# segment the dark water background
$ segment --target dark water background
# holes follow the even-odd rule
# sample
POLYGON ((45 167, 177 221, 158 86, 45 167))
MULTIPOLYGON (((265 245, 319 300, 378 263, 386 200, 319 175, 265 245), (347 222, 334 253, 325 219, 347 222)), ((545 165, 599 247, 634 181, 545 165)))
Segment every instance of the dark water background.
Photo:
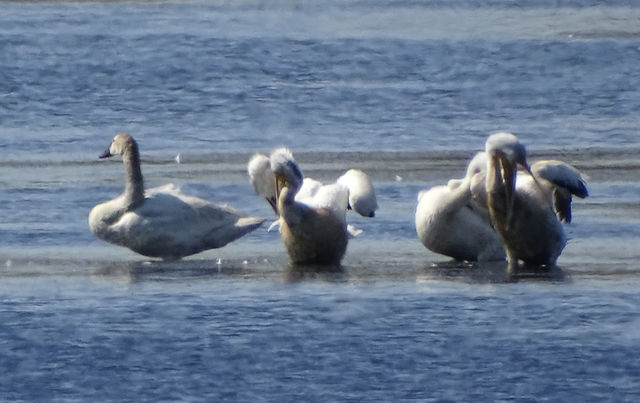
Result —
POLYGON ((501 2, 338 1, 298 2, 284 0, 220 2, 0 2, 0 372, 0 400, 269 401, 636 401, 640 396, 640 209, 639 155, 640 147, 640 5, 633 2, 501 2), (95 239, 86 226, 91 206, 119 195, 124 182, 121 162, 96 160, 116 132, 129 131, 141 145, 145 181, 150 187, 174 181, 189 193, 237 207, 251 214, 270 217, 270 209, 249 187, 244 166, 252 153, 290 146, 305 174, 328 182, 353 166, 367 171, 374 180, 381 210, 374 219, 348 216, 364 233, 350 242, 342 273, 303 273, 289 267, 278 234, 261 229, 219 250, 209 251, 177 263, 149 262, 129 251, 95 239), (572 163, 589 175, 590 198, 574 202, 574 223, 566 228, 571 240, 552 271, 507 273, 505 264, 474 266, 452 262, 425 249, 416 238, 413 218, 418 191, 462 175, 467 160, 497 130, 513 130, 530 149, 531 159, 556 158, 572 163))

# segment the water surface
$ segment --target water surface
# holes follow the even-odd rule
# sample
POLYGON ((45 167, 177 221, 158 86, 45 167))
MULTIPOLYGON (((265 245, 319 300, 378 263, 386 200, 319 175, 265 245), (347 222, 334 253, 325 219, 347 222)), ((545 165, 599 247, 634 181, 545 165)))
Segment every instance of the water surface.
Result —
POLYGON ((633 2, 534 2, 524 6, 516 2, 459 0, 452 2, 362 2, 357 0, 304 3, 283 0, 222 2, 0 2, 0 344, 0 400, 37 400, 418 401, 636 401, 640 396, 638 347, 640 323, 640 247, 639 118, 640 7, 633 2), (87 228, 87 216, 93 205, 119 195, 124 183, 120 160, 97 160, 116 132, 128 131, 139 141, 147 186, 175 182, 187 192, 271 219, 271 209, 250 189, 244 168, 251 155, 285 145, 292 149, 305 175, 330 182, 351 166, 367 171, 375 183, 380 209, 373 220, 349 214, 349 222, 365 231, 351 240, 340 273, 303 271, 291 268, 277 233, 261 229, 225 247, 171 263, 152 261, 96 239, 87 228), (531 160, 553 157, 573 164, 589 176, 590 198, 574 201, 574 223, 566 227, 570 240, 554 270, 507 272, 506 264, 476 265, 452 262, 423 248, 415 234, 414 213, 418 191, 463 175, 466 161, 483 147, 487 135, 498 130, 513 130, 529 148, 531 160))

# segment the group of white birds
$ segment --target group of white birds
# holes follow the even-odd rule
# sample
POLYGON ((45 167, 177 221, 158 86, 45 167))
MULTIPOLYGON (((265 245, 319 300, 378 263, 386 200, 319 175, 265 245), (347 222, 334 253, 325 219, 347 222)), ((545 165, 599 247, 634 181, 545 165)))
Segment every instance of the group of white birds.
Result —
POLYGON ((566 243, 566 236, 561 222, 570 223, 572 195, 583 198, 588 196, 585 179, 579 171, 570 165, 556 160, 541 160, 529 166, 524 145, 511 133, 501 132, 492 135, 487 139, 484 152, 478 153, 468 165, 466 175, 462 180, 450 180, 447 186, 438 186, 420 193, 416 214, 416 227, 419 239, 430 250, 459 260, 478 261, 508 260, 510 267, 516 267, 520 264, 539 266, 554 266, 566 243))
MULTIPOLYGON (((561 221, 570 223, 572 194, 582 198, 588 194, 584 178, 576 169, 560 161, 539 161, 529 167, 524 146, 513 134, 502 132, 491 135, 487 140, 485 152, 479 153, 470 161, 465 178, 451 181, 445 186, 437 186, 420 193, 415 217, 418 238, 430 250, 462 261, 508 260, 511 268, 519 263, 554 266, 567 241, 561 221)), ((141 171, 138 144, 129 134, 116 135, 101 159, 121 154, 126 172, 125 190, 119 197, 94 207, 89 215, 89 227, 98 238, 130 249, 145 256, 174 260, 206 250, 221 247, 258 228, 266 219, 249 217, 241 211, 182 193, 176 186, 169 185, 145 190, 141 171)), ((374 217, 378 206, 374 189, 368 176, 360 170, 350 169, 334 183, 326 184, 304 177, 289 148, 278 148, 268 156, 256 153, 247 164, 250 182, 257 194, 265 199, 277 216, 270 229, 277 226, 291 262, 296 265, 324 265, 339 266, 346 250, 349 237, 357 235, 359 231, 347 225, 346 213, 350 209, 365 217, 374 217)))

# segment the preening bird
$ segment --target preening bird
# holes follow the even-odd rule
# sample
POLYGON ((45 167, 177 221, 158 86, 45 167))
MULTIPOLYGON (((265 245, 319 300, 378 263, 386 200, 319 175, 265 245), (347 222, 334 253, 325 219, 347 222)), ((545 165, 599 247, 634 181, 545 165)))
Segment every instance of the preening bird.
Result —
MULTIPOLYGON (((294 200, 316 208, 326 208, 332 211, 346 223, 346 212, 351 209, 364 217, 374 217, 378 206, 375 191, 368 175, 359 169, 351 169, 346 172, 334 183, 324 184, 312 178, 304 177, 300 188, 296 195, 294 200)), ((269 157, 258 153, 253 156, 248 163, 247 170, 250 178, 250 182, 256 193, 264 198, 278 216, 274 182, 269 157)), ((346 225, 350 237, 355 237, 363 231, 350 225, 346 225)), ((269 230, 280 225, 279 219, 270 225, 269 230)))
MULTIPOLYGON (((299 190, 296 195, 296 200, 314 207, 326 207, 335 210, 342 208, 345 195, 348 200, 345 209, 352 209, 364 217, 374 217, 378 206, 375 191, 368 175, 359 169, 351 169, 346 172, 335 182, 326 185, 312 178, 305 177, 299 190), (336 184, 341 186, 333 186, 336 184)), ((247 169, 250 178, 250 182, 256 193, 265 199, 277 215, 276 206, 275 183, 273 179, 273 174, 270 163, 270 158, 262 154, 257 153, 249 161, 247 169)))
POLYGON ((276 211, 281 220, 280 228, 281 238, 291 260, 295 264, 304 264, 339 265, 346 251, 348 239, 344 214, 340 216, 332 209, 325 207, 314 207, 296 200, 296 195, 302 187, 303 176, 290 151, 284 147, 274 151, 270 157, 270 167, 275 179, 275 198, 277 202, 276 211))
POLYGON ((554 266, 566 244, 566 236, 560 221, 571 221, 571 194, 585 198, 588 194, 584 178, 575 168, 558 161, 542 161, 534 164, 535 169, 531 169, 527 163, 525 146, 511 133, 501 132, 492 135, 486 140, 487 170, 485 183, 488 209, 492 223, 502 242, 506 252, 510 267, 516 267, 520 261, 530 265, 539 265, 554 266), (518 173, 518 166, 525 170, 518 173))
POLYGON ((447 186, 436 186, 420 192, 416 209, 415 222, 418 237, 424 246, 433 252, 449 256, 457 260, 474 261, 484 261, 503 260, 505 256, 504 250, 497 234, 490 225, 488 213, 483 202, 474 199, 473 189, 475 180, 479 178, 483 180, 486 167, 486 153, 478 153, 469 163, 466 172, 466 176, 462 179, 450 180, 447 186))

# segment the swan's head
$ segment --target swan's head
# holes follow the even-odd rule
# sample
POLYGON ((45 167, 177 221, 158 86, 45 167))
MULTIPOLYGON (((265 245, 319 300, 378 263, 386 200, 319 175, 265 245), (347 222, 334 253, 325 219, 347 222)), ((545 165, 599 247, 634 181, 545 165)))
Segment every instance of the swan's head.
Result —
POLYGON ((115 136, 111 143, 109 147, 99 158, 107 158, 111 157, 115 155, 122 155, 132 149, 137 149, 137 145, 135 141, 130 134, 126 133, 120 133, 115 136))
POLYGON ((362 216, 367 217, 374 217, 376 209, 378 208, 377 199, 370 179, 367 174, 360 170, 356 169, 351 169, 339 178, 337 182, 348 189, 349 193, 349 207, 362 216))
POLYGON ((295 195, 301 187, 303 182, 303 175, 296 163, 290 150, 286 148, 279 148, 272 152, 270 159, 270 166, 275 178, 276 199, 279 199, 282 191, 286 188, 288 197, 293 201, 295 195))
POLYGON ((250 183, 257 194, 265 198, 277 214, 277 205, 275 184, 274 177, 270 164, 270 159, 266 156, 262 154, 255 154, 250 160, 248 164, 247 169, 250 179, 250 183))

